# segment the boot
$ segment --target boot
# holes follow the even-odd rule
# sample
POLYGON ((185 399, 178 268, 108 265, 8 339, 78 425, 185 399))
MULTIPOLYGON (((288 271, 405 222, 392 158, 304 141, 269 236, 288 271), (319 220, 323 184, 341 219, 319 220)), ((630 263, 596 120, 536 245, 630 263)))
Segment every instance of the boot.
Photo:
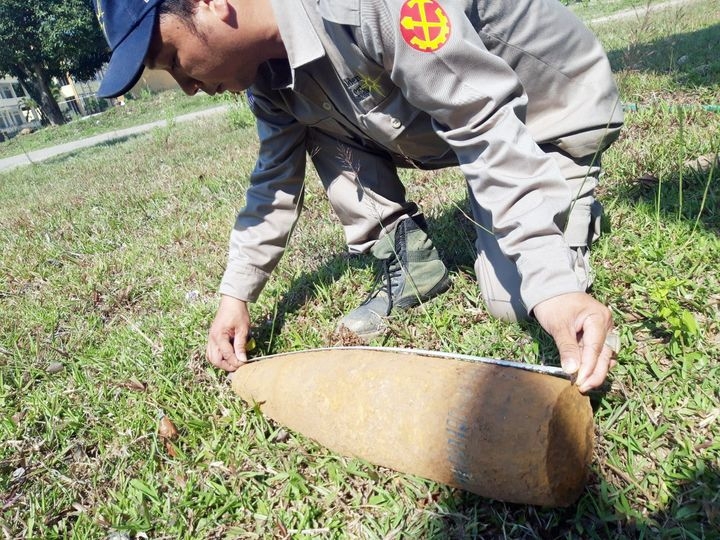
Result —
POLYGON ((446 291, 450 285, 448 272, 426 232, 427 225, 422 214, 402 220, 393 231, 382 238, 371 248, 371 253, 382 262, 382 270, 375 287, 363 304, 346 315, 339 321, 339 327, 344 326, 365 340, 378 336, 386 329, 385 319, 390 315, 393 308, 406 309, 416 306, 446 291))

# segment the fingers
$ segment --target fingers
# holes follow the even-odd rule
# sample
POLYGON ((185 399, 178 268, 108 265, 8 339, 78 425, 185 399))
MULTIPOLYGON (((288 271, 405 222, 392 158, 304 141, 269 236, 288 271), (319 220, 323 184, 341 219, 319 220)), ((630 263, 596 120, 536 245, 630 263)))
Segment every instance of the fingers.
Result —
POLYGON ((611 348, 605 345, 606 336, 612 327, 612 321, 593 320, 592 315, 583 321, 581 344, 581 352, 582 358, 580 367, 577 375, 576 384, 581 392, 586 392, 601 385, 607 376, 614 353, 611 348))
POLYGON ((553 336, 557 345, 560 356, 561 365, 566 374, 576 376, 580 367, 581 351, 577 341, 575 333, 567 329, 561 329, 556 330, 556 335, 553 336))
POLYGON ((245 347, 250 330, 249 315, 245 302, 227 296, 223 296, 217 313, 209 332, 206 354, 208 360, 212 365, 229 372, 234 371, 247 362, 245 347))
POLYGON ((609 369, 615 364, 612 340, 606 341, 613 327, 612 317, 608 308, 585 293, 569 293, 545 301, 535 307, 534 312, 536 317, 546 331, 552 335, 558 348, 562 367, 565 372, 573 376, 574 381, 581 392, 586 392, 601 385, 607 376, 609 369))
POLYGON ((209 362, 214 366, 229 372, 234 371, 248 361, 244 350, 238 345, 234 343, 241 341, 230 338, 227 334, 219 336, 214 336, 211 334, 208 341, 206 355, 209 362))
POLYGON ((588 325, 588 329, 581 332, 582 336, 579 344, 576 336, 571 331, 557 332, 561 335, 555 337, 560 355, 561 366, 566 373, 573 375, 573 379, 579 390, 584 393, 602 385, 607 376, 610 369, 615 365, 614 352, 608 347, 603 344, 605 332, 592 325, 588 325))
POLYGON ((580 391, 584 393, 589 391, 602 385, 606 378, 610 369, 614 363, 612 357, 614 353, 608 347, 603 347, 600 354, 587 360, 587 372, 583 378, 578 377, 579 382, 576 383, 580 391), (594 360, 594 366, 592 363, 594 360))

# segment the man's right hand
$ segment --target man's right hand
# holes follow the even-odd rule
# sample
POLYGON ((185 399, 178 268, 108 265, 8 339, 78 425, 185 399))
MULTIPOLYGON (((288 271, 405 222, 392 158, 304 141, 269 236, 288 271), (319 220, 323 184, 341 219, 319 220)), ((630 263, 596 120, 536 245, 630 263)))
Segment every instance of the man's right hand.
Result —
POLYGON ((229 372, 234 371, 247 362, 245 347, 250 331, 250 323, 249 312, 245 301, 223 295, 216 316, 210 328, 206 353, 207 360, 215 366, 229 372))

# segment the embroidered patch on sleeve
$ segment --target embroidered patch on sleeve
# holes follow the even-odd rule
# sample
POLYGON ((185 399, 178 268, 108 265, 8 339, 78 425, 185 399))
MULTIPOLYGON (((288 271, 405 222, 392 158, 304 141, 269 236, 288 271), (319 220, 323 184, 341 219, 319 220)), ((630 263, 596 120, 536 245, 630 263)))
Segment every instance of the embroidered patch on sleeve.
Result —
POLYGON ((401 34, 405 42, 418 51, 427 52, 435 51, 442 47, 448 40, 451 29, 451 24, 443 8, 434 0, 409 0, 402 6, 400 17, 401 34))

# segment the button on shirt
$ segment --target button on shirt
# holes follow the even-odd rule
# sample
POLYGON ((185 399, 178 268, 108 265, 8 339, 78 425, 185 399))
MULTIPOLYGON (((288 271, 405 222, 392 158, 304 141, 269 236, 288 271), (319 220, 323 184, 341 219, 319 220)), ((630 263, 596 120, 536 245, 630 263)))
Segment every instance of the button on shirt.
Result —
POLYGON ((282 254, 297 214, 305 172, 307 129, 316 129, 348 144, 359 145, 398 163, 424 168, 459 165, 479 205, 493 215, 493 231, 505 255, 515 260, 522 279, 521 295, 528 310, 551 296, 580 290, 558 222, 571 203, 569 190, 556 164, 537 145, 548 142, 578 158, 597 149, 582 136, 621 120, 616 90, 604 52, 590 32, 555 0, 532 0, 476 2, 446 0, 442 3, 394 0, 272 0, 288 60, 274 60, 262 65, 256 82, 249 90, 251 108, 256 116, 260 145, 258 160, 247 191, 245 209, 240 212, 231 235, 229 261, 219 292, 248 301, 255 301, 282 254), (402 34, 402 14, 407 12, 407 4, 440 5, 447 23, 444 43, 432 50, 418 50, 402 34))

